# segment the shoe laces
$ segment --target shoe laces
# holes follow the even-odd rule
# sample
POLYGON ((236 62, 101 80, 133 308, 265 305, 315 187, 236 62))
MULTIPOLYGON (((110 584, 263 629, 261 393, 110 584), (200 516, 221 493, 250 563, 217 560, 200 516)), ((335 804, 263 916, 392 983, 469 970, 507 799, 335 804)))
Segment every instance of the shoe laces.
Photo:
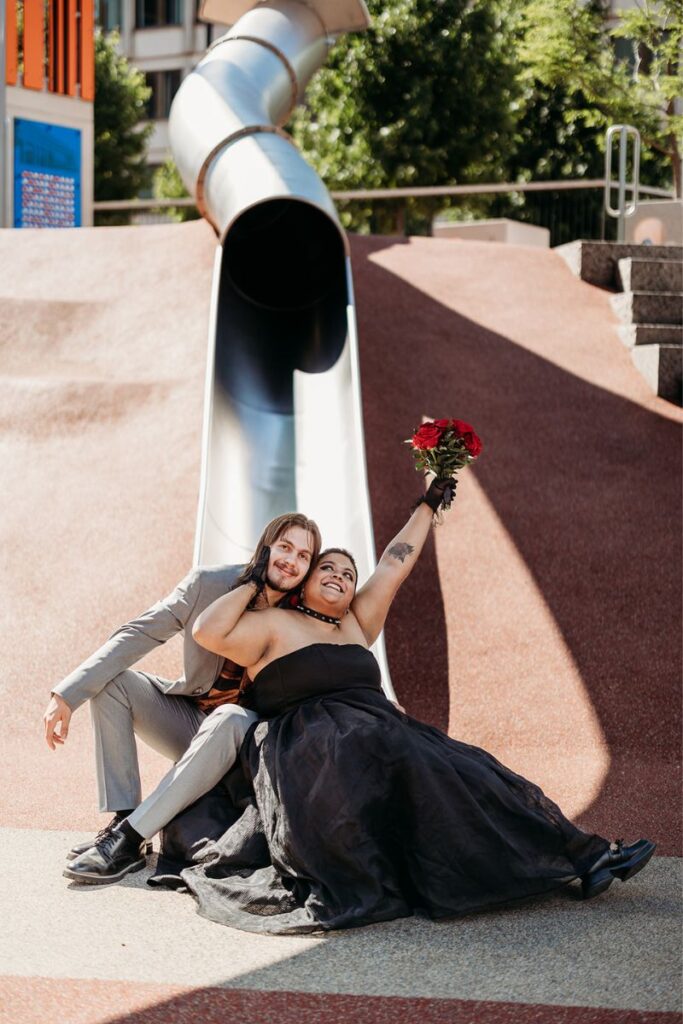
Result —
POLYGON ((123 840, 125 846, 133 848, 131 843, 124 833, 113 827, 106 836, 101 839, 96 845, 99 852, 103 857, 111 859, 113 848, 123 840))
POLYGON ((118 815, 115 814, 113 818, 97 833, 94 839, 93 845, 98 846, 114 831, 123 819, 118 815))

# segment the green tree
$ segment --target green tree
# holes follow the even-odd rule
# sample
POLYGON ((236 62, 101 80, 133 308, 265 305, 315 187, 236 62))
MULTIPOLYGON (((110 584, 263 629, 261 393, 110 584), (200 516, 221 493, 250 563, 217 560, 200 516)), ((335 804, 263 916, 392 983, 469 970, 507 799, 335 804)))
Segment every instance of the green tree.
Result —
MULTIPOLYGON (((94 171, 94 194, 96 200, 128 199, 136 197, 140 191, 150 186, 151 173, 146 161, 147 142, 152 130, 152 124, 145 125, 141 123, 146 118, 146 105, 152 92, 145 84, 144 75, 130 65, 126 59, 117 52, 118 35, 114 33, 105 35, 99 28, 95 34, 94 171)), ((127 223, 127 214, 99 213, 98 224, 127 223)))
MULTIPOLYGON (((502 180, 505 168, 499 157, 514 126, 515 67, 505 27, 505 6, 497 0, 402 0, 368 0, 373 26, 366 32, 342 37, 309 87, 306 106, 297 110, 290 128, 304 154, 332 190, 436 185, 502 180)), ((397 204, 354 204, 341 213, 344 223, 356 230, 391 230, 397 223, 397 204)), ((404 202, 411 232, 428 232, 433 212, 445 205, 443 199, 404 202)))
MULTIPOLYGON (((155 198, 172 199, 185 198, 189 196, 176 165, 170 156, 162 165, 158 167, 154 175, 153 190, 155 198)), ((191 206, 165 208, 164 212, 171 216, 174 220, 181 222, 198 219, 200 215, 196 208, 191 206)))
MULTIPOLYGON (((579 90, 570 95, 562 87, 551 87, 540 81, 520 79, 523 91, 518 104, 518 118, 506 155, 507 176, 510 181, 547 181, 602 178, 604 171, 604 131, 575 115, 589 106, 579 90)), ((602 189, 528 192, 496 197, 489 203, 488 216, 506 217, 548 227, 551 233, 551 245, 561 244, 577 237, 596 237, 606 231, 609 235, 611 222, 605 223, 602 189)))
POLYGON ((578 94, 583 99, 567 111, 567 122, 582 120, 584 126, 602 132, 610 123, 630 123, 639 129, 645 148, 643 155, 643 179, 655 184, 673 180, 677 195, 682 195, 680 138, 683 127, 683 117, 676 109, 676 99, 683 94, 683 0, 639 0, 633 9, 618 12, 616 26, 609 28, 607 4, 599 0, 530 0, 523 14, 524 38, 519 50, 526 78, 563 91, 573 100, 578 94), (616 45, 618 40, 626 41, 621 47, 616 45))

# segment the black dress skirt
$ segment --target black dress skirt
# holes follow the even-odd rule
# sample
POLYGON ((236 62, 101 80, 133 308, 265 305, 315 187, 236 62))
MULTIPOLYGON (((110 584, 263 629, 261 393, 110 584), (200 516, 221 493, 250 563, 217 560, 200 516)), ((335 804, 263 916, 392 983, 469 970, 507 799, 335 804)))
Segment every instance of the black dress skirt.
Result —
POLYGON ((292 934, 355 926, 419 913, 434 918, 454 916, 555 889, 585 873, 609 845, 606 839, 580 831, 539 788, 509 769, 484 750, 453 739, 397 710, 381 692, 379 667, 371 653, 362 646, 316 643, 272 661, 259 673, 252 689, 254 708, 262 718, 245 737, 240 762, 222 784, 171 823, 163 835, 160 869, 151 883, 183 886, 195 896, 202 916, 247 931, 292 934))

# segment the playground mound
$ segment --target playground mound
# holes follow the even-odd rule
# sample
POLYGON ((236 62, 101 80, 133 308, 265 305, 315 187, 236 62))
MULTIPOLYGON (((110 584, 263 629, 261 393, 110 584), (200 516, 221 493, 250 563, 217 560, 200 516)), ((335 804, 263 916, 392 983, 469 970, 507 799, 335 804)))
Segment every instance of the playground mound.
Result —
MULTIPOLYGON (((393 683, 406 710, 488 750, 541 785, 586 827, 608 834, 653 835, 664 854, 678 852, 677 818, 680 429, 680 412, 651 394, 619 340, 607 292, 576 280, 558 255, 549 250, 453 240, 352 237, 368 472, 378 552, 399 529, 421 486, 402 442, 424 416, 456 416, 472 423, 485 441, 476 469, 463 473, 454 512, 436 529, 419 566, 400 592, 386 631, 393 683)), ((169 591, 190 566, 199 480, 202 406, 214 237, 204 221, 183 225, 55 231, 0 231, 0 452, 4 498, 0 545, 6 599, 0 611, 6 727, 0 782, 6 795, 2 824, 13 828, 92 829, 97 823, 88 714, 78 712, 66 747, 52 754, 41 741, 41 715, 49 689, 119 625, 169 591)), ((143 664, 165 676, 178 672, 181 648, 173 641, 143 664)), ((161 775, 165 762, 147 750, 143 756, 146 785, 161 775)))

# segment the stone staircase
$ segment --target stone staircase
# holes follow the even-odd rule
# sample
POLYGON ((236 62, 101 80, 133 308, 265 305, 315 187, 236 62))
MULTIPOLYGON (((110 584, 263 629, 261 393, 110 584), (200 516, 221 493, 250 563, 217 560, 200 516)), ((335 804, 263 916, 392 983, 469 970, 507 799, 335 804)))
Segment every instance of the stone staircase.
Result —
POLYGON ((577 275, 590 283, 617 290, 610 300, 622 323, 618 330, 622 342, 630 348, 633 362, 659 396, 677 404, 682 405, 683 357, 683 245, 650 246, 616 243, 578 241, 556 248, 577 275))

